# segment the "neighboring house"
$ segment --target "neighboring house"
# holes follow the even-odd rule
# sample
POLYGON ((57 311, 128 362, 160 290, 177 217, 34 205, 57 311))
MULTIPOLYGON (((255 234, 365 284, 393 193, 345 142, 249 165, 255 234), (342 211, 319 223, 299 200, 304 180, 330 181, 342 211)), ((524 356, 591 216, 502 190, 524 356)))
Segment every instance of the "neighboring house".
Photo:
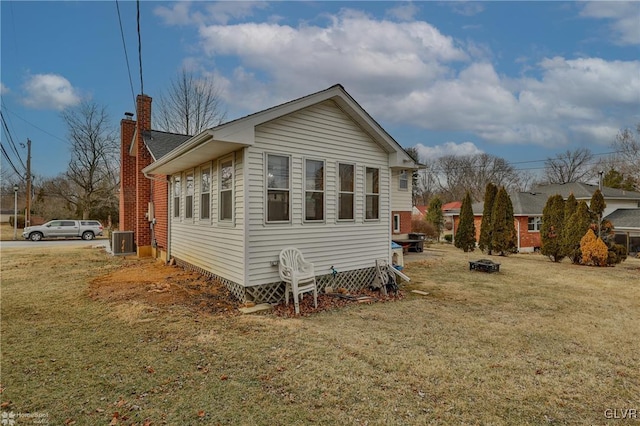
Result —
POLYGON ((150 132, 150 121, 137 132, 123 133, 123 141, 133 140, 129 155, 143 154, 147 166, 131 168, 137 182, 135 205, 121 205, 121 216, 135 216, 136 222, 125 222, 136 234, 139 254, 153 254, 197 270, 220 280, 241 300, 279 301, 285 292, 278 273, 278 254, 284 247, 293 246, 301 250, 306 258, 314 264, 320 287, 329 284, 339 287, 355 288, 369 282, 374 273, 375 258, 391 259, 391 235, 410 232, 411 202, 411 171, 418 166, 401 147, 339 84, 327 89, 221 125, 191 137, 150 132), (140 245, 149 243, 149 249, 140 250, 140 245))
POLYGON ((627 247, 627 253, 640 253, 640 208, 621 208, 606 216, 605 219, 609 220, 614 226, 616 243, 620 244, 627 247))
MULTIPOLYGON (((541 239, 540 232, 543 210, 549 197, 556 194, 562 195, 566 200, 572 192, 578 201, 584 200, 588 205, 593 194, 599 186, 582 183, 538 185, 529 192, 509 193, 514 209, 515 226, 518 236, 517 247, 519 252, 532 252, 538 250, 541 246, 541 239)), ((632 248, 632 239, 640 236, 634 229, 633 224, 640 229, 640 222, 637 217, 623 212, 628 209, 636 209, 640 207, 640 193, 607 187, 603 187, 602 191, 606 206, 604 217, 612 222, 619 241, 628 240, 628 250, 632 248), (623 217, 625 226, 621 226, 616 223, 623 217)), ((474 220, 476 231, 476 239, 479 239, 483 210, 483 202, 473 204, 474 220)), ((454 236, 459 222, 459 211, 454 217, 454 236)))
MULTIPOLYGON (((441 237, 445 237, 447 235, 451 235, 453 231, 454 221, 454 217, 459 216, 462 202, 460 201, 454 201, 442 205, 444 224, 441 237)), ((425 219, 428 211, 428 206, 424 205, 420 206, 413 206, 413 217, 417 218, 421 220, 425 219)))

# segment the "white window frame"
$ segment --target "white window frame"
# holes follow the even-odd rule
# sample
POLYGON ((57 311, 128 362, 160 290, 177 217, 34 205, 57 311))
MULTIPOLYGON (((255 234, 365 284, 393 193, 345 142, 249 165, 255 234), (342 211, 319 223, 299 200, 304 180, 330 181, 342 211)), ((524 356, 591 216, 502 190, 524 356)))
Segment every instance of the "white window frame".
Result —
POLYGON ((303 214, 304 222, 309 223, 321 223, 325 222, 326 218, 326 161, 321 159, 313 158, 304 158, 304 167, 303 165, 304 170, 303 189, 304 187, 303 196, 303 214), (312 189, 314 190, 307 189, 307 161, 322 163, 322 190, 312 189), (322 219, 307 219, 307 193, 318 193, 322 194, 322 219))
POLYGON ((264 211, 264 222, 267 224, 287 224, 292 222, 292 172, 292 158, 290 154, 272 153, 265 153, 264 158, 264 179, 265 183, 264 186, 265 190, 264 195, 265 204, 264 211), (288 162, 288 188, 269 188, 269 156, 287 158, 288 162), (269 218, 269 191, 288 192, 288 220, 270 221, 269 218))
POLYGON ((201 166, 199 175, 200 179, 200 192, 199 215, 199 219, 205 221, 211 221, 211 208, 212 178, 212 174, 211 165, 209 162, 208 164, 201 166), (204 192, 203 177, 206 171, 209 177, 208 187, 208 191, 204 192), (203 216, 203 208, 206 204, 207 207, 207 216, 203 216), (208 201, 209 202, 205 203, 203 197, 208 194, 208 201))
POLYGON ((173 175, 172 201, 173 199, 172 213, 172 217, 177 219, 181 219, 181 208, 180 203, 182 196, 182 185, 181 174, 173 175))
POLYGON ((401 225, 401 218, 400 214, 396 214, 398 213, 394 214, 393 215, 393 232, 396 233, 400 233, 401 225))
POLYGON ((235 219, 235 173, 236 175, 235 166, 235 158, 233 154, 222 158, 218 161, 218 222, 227 223, 232 223, 235 219), (231 170, 232 174, 231 181, 231 188, 222 189, 223 181, 222 177, 223 169, 223 164, 231 161, 231 170), (224 207, 223 202, 223 192, 230 192, 231 196, 231 218, 223 218, 223 211, 224 207))
POLYGON ((357 168, 354 163, 338 162, 337 165, 337 195, 336 206, 337 210, 336 217, 338 222, 354 222, 356 214, 356 180, 357 168), (342 165, 351 167, 353 175, 352 183, 353 183, 352 191, 344 191, 341 189, 341 185, 340 166, 344 166, 342 165), (352 197, 352 212, 353 214, 351 218, 340 218, 340 207, 341 195, 349 193, 352 197))
POLYGON ((371 167, 365 166, 364 169, 364 208, 363 210, 364 220, 369 222, 374 221, 380 221, 380 203, 381 169, 378 167, 371 167), (377 171, 378 183, 378 192, 368 192, 367 183, 367 173, 369 169, 377 171), (367 218, 367 199, 370 197, 376 197, 377 201, 377 217, 373 218, 367 218))
POLYGON ((408 170, 401 170, 399 173, 399 185, 398 187, 400 191, 408 191, 409 185, 408 186, 409 178, 409 174, 408 170), (404 186, 403 188, 403 184, 404 182, 404 186))
POLYGON ((542 217, 538 216, 529 216, 528 219, 527 228, 528 232, 540 232, 542 223, 542 217), (533 224, 534 229, 530 229, 530 225, 531 225, 533 224))
POLYGON ((193 170, 192 170, 185 173, 185 219, 194 219, 194 208, 195 186, 195 174, 193 170), (189 186, 189 181, 191 181, 191 189, 189 186), (191 194, 189 193, 191 190, 191 194))

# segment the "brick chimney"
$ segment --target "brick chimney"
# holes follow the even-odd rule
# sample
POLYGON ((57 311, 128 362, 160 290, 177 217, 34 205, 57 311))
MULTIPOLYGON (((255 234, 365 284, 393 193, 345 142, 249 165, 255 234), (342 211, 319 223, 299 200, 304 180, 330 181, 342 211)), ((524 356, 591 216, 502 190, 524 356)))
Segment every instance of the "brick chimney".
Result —
POLYGON ((130 154, 130 149, 136 129, 136 122, 132 118, 134 113, 125 113, 125 117, 120 121, 121 131, 121 158, 119 208, 119 231, 134 231, 136 224, 135 220, 136 198, 136 158, 130 154))
POLYGON ((142 94, 137 96, 137 112, 136 143, 135 147, 136 153, 136 209, 135 218, 136 222, 135 235, 135 240, 138 252, 138 256, 147 256, 151 255, 151 230, 149 221, 146 216, 148 209, 148 205, 151 200, 151 180, 146 178, 142 172, 144 168, 152 163, 153 159, 149 151, 144 144, 143 136, 145 132, 151 130, 151 108, 152 98, 146 95, 142 94))

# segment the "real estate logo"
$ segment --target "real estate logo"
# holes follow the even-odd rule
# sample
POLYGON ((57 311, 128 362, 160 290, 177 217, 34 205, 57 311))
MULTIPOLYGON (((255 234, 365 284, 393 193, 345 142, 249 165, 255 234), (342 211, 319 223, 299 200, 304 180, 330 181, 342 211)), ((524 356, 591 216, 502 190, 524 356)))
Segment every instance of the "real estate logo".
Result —
POLYGON ((0 423, 4 426, 14 426, 16 421, 16 416, 14 412, 6 412, 2 411, 0 423))
POLYGON ((29 413, 16 413, 12 411, 8 412, 2 411, 0 418, 0 426, 17 426, 17 419, 26 419, 31 420, 31 424, 49 424, 49 414, 41 412, 29 413))

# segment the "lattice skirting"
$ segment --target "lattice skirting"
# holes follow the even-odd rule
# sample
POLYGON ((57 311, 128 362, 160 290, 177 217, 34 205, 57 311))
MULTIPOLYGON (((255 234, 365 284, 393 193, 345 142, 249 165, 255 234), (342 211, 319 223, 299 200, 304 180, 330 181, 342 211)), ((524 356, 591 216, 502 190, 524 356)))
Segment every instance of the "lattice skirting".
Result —
MULTIPOLYGON (((211 278, 221 283, 241 302, 250 301, 258 303, 279 303, 284 300, 285 286, 284 282, 277 282, 261 285, 248 287, 244 287, 239 284, 196 266, 182 260, 175 258, 176 264, 188 270, 194 271, 211 278)), ((339 272, 334 276, 333 274, 321 275, 316 278, 319 292, 323 291, 325 287, 330 286, 335 289, 340 288, 344 288, 350 292, 356 292, 371 285, 376 275, 376 271, 375 267, 370 267, 351 271, 339 272)))

